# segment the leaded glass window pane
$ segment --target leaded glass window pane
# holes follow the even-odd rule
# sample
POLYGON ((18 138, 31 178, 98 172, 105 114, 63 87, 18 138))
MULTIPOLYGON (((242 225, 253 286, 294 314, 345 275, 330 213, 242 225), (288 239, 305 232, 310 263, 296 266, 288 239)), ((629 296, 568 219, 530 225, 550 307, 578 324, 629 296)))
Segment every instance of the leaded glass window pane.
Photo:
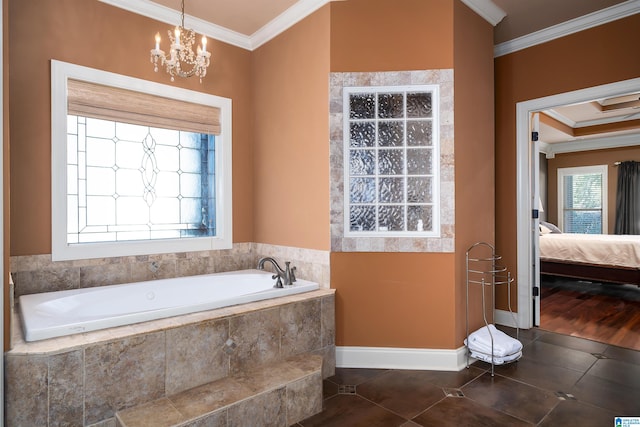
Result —
POLYGON ((405 233, 429 233, 433 235, 438 233, 434 205, 438 199, 437 128, 437 112, 434 108, 434 86, 416 86, 392 88, 345 88, 345 117, 347 117, 345 143, 345 164, 349 165, 345 173, 345 185, 349 195, 345 209, 345 224, 348 220, 350 233, 371 232, 392 234, 405 233))
POLYGON ((67 168, 68 243, 93 242, 109 242, 171 238, 215 236, 215 194, 213 185, 215 170, 214 135, 209 135, 68 115, 67 168))

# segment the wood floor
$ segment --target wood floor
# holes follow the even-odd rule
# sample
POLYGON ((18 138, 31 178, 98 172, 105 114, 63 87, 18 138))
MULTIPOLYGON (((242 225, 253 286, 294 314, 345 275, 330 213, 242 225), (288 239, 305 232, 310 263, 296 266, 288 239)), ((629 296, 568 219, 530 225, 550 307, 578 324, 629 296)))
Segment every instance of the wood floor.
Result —
POLYGON ((540 328, 545 330, 588 339, 640 351, 640 288, 632 285, 604 284, 548 277, 544 276, 541 280, 541 309, 540 328))

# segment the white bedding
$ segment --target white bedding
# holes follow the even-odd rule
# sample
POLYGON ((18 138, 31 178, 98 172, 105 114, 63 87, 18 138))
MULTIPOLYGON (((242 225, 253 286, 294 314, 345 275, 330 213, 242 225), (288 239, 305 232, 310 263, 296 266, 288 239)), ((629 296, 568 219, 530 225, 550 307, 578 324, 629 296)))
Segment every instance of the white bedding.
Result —
POLYGON ((640 268, 640 235, 599 235, 564 233, 560 234, 554 233, 540 235, 539 243, 541 260, 556 261, 567 261, 603 265, 607 265, 640 268))

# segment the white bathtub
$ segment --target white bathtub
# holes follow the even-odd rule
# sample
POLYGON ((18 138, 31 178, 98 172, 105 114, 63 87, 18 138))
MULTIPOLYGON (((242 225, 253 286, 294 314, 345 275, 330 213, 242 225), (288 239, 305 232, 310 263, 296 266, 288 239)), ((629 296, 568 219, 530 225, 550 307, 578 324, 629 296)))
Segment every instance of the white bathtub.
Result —
POLYGON ((19 305, 25 340, 33 341, 124 325, 267 299, 315 290, 320 287, 317 283, 298 279, 293 286, 282 288, 275 288, 271 273, 258 270, 243 270, 231 272, 133 283, 19 296, 19 305))

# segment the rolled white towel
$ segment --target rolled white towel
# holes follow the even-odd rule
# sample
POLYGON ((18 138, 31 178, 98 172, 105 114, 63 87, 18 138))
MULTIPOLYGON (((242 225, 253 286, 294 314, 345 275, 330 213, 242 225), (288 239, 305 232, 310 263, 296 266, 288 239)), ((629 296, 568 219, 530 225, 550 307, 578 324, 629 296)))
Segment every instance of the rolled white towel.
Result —
POLYGON ((495 328, 493 324, 481 328, 469 335, 469 343, 466 339, 464 344, 468 345, 469 349, 483 353, 492 354, 495 356, 501 357, 516 353, 522 350, 522 343, 516 339, 509 336, 503 332, 495 328), (492 341, 491 337, 493 337, 493 348, 492 345, 492 341))

